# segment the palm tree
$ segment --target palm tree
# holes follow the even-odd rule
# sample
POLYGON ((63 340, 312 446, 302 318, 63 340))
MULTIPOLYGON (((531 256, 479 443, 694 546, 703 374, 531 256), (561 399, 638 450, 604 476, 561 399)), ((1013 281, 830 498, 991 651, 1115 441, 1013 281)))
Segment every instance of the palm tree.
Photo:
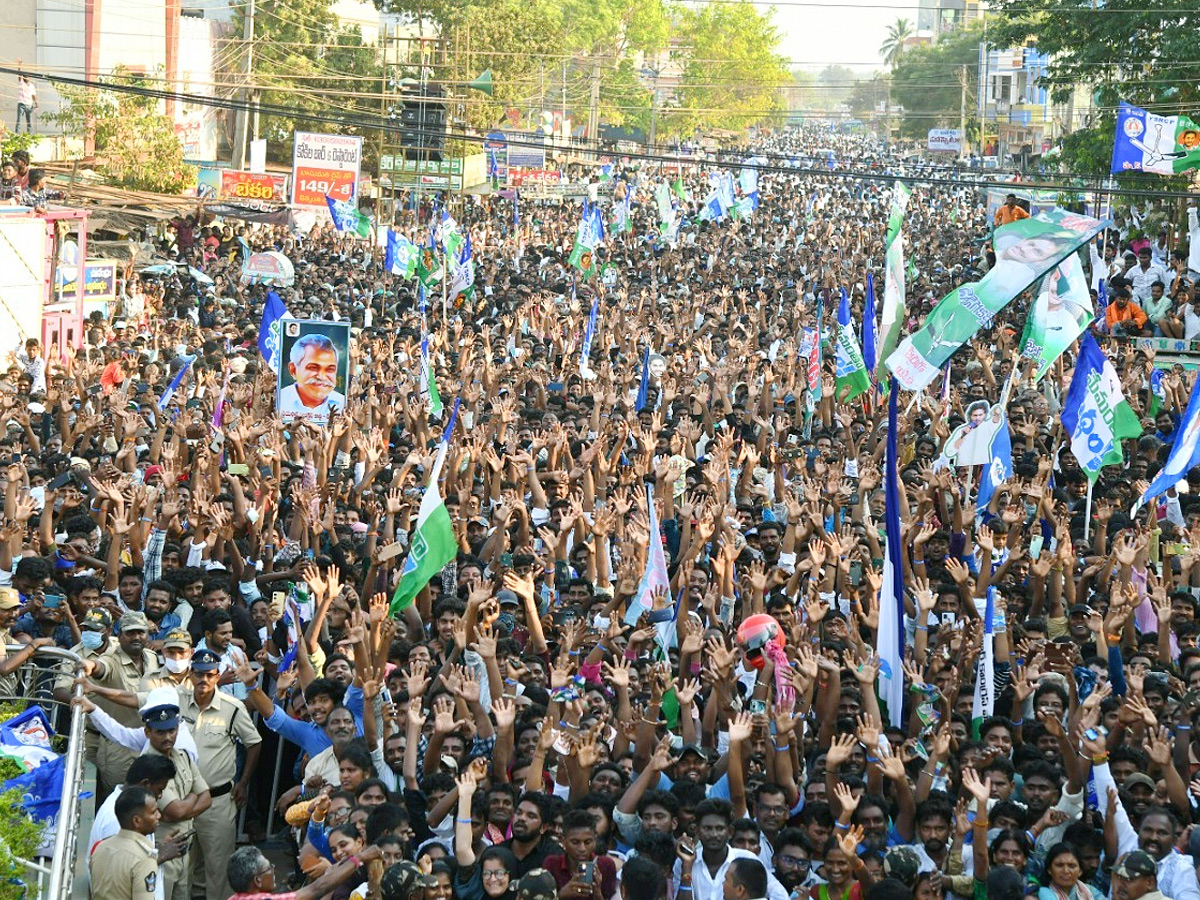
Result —
POLYGON ((893 24, 889 26, 887 36, 879 51, 885 62, 890 67, 894 67, 904 52, 906 40, 914 34, 911 23, 905 18, 898 18, 893 24))

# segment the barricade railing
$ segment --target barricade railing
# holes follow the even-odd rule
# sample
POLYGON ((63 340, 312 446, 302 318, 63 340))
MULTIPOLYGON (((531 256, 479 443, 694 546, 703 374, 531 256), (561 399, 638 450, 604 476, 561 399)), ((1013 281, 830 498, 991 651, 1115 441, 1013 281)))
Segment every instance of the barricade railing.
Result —
MULTIPOLYGON (((82 672, 82 660, 77 653, 55 647, 42 647, 16 671, 17 685, 14 696, 0 690, 0 703, 20 703, 40 706, 46 714, 56 734, 67 736, 61 799, 55 824, 52 848, 49 855, 24 861, 32 883, 38 889, 28 895, 43 900, 70 900, 80 825, 80 795, 84 776, 85 716, 82 708, 54 698, 54 684, 61 676, 72 678, 71 698, 80 695, 83 688, 75 681, 82 672)), ((7 650, 10 654, 22 651, 22 645, 8 645, 7 650)))

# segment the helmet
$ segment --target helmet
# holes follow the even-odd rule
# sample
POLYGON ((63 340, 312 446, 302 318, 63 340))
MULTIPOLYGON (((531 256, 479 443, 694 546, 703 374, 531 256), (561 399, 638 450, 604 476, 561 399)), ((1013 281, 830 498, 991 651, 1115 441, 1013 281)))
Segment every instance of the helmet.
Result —
POLYGON ((748 665, 755 669, 762 669, 765 664, 764 648, 769 643, 774 642, 781 648, 785 646, 786 638, 776 619, 768 614, 755 614, 743 621, 737 632, 738 645, 742 650, 748 665))

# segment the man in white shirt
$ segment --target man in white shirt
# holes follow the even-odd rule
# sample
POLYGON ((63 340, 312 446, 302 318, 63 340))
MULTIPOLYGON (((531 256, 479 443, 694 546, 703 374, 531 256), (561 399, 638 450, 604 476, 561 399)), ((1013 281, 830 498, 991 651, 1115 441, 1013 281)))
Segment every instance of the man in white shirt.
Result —
POLYGON ((726 885, 731 865, 738 860, 750 860, 766 874, 766 894, 747 895, 747 900, 758 900, 764 896, 769 900, 788 900, 788 892, 774 877, 767 873, 757 855, 752 852, 731 847, 729 843, 732 837, 732 808, 729 802, 721 799, 709 798, 697 805, 695 813, 699 842, 694 859, 686 868, 680 860, 675 863, 674 879, 679 891, 690 884, 692 891, 691 900, 723 900, 726 896, 726 885))
POLYGON ((1150 247, 1143 247, 1138 253, 1138 264, 1128 270, 1125 274, 1136 303, 1144 309, 1151 300, 1151 285, 1157 281, 1162 283, 1165 287, 1170 284, 1170 278, 1162 267, 1153 261, 1150 247))

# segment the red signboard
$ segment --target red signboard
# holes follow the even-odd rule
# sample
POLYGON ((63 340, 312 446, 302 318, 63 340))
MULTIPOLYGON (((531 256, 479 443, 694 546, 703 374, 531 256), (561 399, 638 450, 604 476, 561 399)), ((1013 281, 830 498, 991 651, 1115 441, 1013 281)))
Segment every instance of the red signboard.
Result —
POLYGON ((287 176, 280 174, 264 174, 223 170, 221 176, 220 199, 231 201, 262 201, 276 203, 286 203, 288 198, 287 191, 287 176))

